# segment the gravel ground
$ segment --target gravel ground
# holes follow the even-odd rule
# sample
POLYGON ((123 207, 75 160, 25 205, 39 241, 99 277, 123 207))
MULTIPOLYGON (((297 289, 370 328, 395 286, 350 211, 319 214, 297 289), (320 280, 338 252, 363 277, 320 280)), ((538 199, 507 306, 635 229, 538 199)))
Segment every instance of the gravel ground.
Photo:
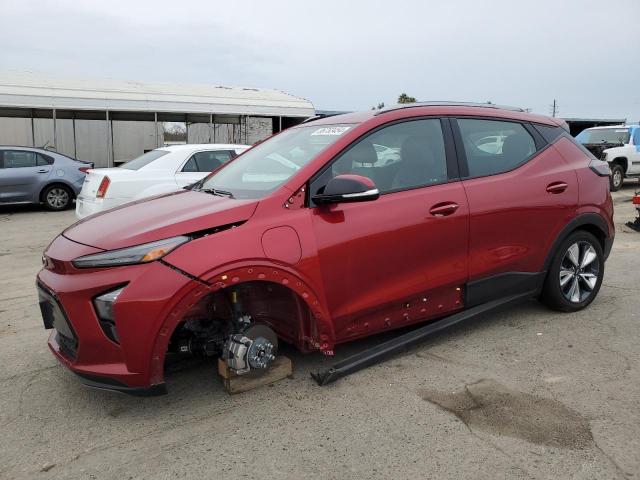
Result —
MULTIPOLYGON (((75 218, 73 212, 51 213, 32 207, 0 207, 0 363, 5 366, 0 374, 0 478, 285 478, 435 478, 538 478, 579 479, 640 478, 640 235, 623 226, 636 215, 630 203, 634 184, 615 193, 617 236, 599 297, 586 311, 569 315, 552 312, 533 301, 502 313, 489 315, 446 333, 387 362, 321 388, 311 380, 308 373, 328 363, 322 356, 293 354, 295 377, 267 387, 231 397, 224 393, 211 364, 188 364, 167 375, 169 395, 144 399, 85 388, 49 354, 37 304, 34 281, 44 246, 75 218)), ((340 350, 340 357, 374 343, 368 339, 340 350)))

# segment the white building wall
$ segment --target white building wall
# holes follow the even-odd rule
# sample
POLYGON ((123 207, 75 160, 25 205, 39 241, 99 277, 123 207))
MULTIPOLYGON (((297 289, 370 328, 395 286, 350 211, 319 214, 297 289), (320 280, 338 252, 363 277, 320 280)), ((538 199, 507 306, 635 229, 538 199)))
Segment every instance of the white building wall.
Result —
MULTIPOLYGON (((156 139, 156 135, 153 121, 119 121, 113 120, 112 125, 114 163, 117 164, 128 161, 141 155, 147 151, 157 148, 156 139)), ((158 123, 158 143, 162 143, 163 132, 161 123, 158 123)))
POLYGON ((90 161, 94 163, 96 167, 108 167, 107 144, 107 123, 103 120, 75 120, 76 150, 76 157, 80 160, 90 161))
POLYGON ((33 146, 33 142, 31 120, 30 118, 22 118, 0 117, 0 145, 33 146))

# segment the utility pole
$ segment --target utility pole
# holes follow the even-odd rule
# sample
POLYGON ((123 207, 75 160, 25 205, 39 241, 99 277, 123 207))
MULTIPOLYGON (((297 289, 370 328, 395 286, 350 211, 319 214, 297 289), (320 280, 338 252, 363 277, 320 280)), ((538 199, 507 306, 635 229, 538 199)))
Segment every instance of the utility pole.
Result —
POLYGON ((554 99, 551 107, 552 111, 552 117, 556 117, 556 115, 558 111, 558 106, 556 100, 554 99))

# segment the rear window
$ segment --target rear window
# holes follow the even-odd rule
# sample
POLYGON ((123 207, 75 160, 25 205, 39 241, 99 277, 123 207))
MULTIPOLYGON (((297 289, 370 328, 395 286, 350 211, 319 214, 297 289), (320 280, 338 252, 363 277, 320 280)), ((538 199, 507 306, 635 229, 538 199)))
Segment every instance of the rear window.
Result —
POLYGON ((170 152, 163 150, 152 150, 140 156, 121 165, 119 167, 131 170, 138 170, 154 161, 155 160, 163 156, 168 154, 170 152))
POLYGON ((577 141, 582 144, 598 144, 603 143, 620 144, 624 144, 628 143, 630 136, 629 128, 623 127, 613 127, 611 128, 601 128, 587 129, 581 132, 576 138, 577 141))

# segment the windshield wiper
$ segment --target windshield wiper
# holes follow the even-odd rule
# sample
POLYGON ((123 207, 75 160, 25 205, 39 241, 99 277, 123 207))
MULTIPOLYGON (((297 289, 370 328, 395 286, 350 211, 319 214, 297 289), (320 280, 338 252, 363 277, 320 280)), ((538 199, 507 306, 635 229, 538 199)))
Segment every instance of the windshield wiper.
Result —
POLYGON ((208 188, 206 189, 199 189, 198 191, 215 195, 220 196, 222 196, 230 198, 234 198, 233 193, 228 191, 212 188, 208 188))

